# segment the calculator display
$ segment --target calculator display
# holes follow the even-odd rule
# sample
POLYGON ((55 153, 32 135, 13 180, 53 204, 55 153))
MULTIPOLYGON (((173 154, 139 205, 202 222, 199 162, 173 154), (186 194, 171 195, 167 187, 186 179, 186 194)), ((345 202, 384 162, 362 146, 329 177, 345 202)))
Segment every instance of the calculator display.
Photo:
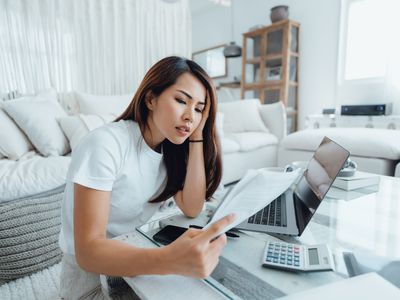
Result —
POLYGON ((309 261, 310 265, 315 265, 319 264, 318 253, 317 248, 310 248, 308 249, 309 257, 309 261))

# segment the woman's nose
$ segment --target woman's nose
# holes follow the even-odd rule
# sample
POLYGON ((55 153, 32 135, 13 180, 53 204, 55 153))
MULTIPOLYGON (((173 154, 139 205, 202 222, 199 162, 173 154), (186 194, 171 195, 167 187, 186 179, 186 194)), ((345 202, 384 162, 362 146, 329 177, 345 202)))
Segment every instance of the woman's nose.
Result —
POLYGON ((193 122, 194 112, 192 109, 189 108, 185 110, 184 116, 184 120, 192 123, 193 122))

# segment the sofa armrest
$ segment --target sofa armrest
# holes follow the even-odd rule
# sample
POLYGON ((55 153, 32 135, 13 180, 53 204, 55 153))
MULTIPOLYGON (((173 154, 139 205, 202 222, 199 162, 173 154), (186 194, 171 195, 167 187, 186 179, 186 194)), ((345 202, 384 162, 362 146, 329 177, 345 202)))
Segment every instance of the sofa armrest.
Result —
POLYGON ((286 112, 283 103, 279 101, 279 102, 271 104, 264 104, 259 107, 259 111, 263 121, 271 133, 277 137, 279 141, 283 139, 286 135, 287 131, 286 112))

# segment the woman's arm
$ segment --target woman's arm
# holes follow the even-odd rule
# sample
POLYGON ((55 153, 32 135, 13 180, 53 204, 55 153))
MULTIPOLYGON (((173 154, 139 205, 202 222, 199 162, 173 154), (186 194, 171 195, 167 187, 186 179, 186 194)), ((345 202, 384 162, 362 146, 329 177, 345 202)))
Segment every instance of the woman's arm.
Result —
POLYGON ((140 274, 162 274, 166 272, 163 257, 163 249, 159 248, 151 249, 145 249, 133 247, 125 243, 119 241, 106 239, 106 231, 108 220, 111 192, 99 191, 76 184, 74 186, 74 229, 75 251, 77 261, 80 266, 87 271, 97 273, 122 276, 132 276, 140 274))
MULTIPOLYGON (((196 217, 201 211, 203 207, 206 193, 206 181, 204 164, 203 143, 189 143, 189 155, 186 176, 183 190, 178 192, 175 196, 175 201, 184 214, 189 217, 196 217)), ((191 137, 191 139, 201 140, 203 137, 191 137)))
POLYGON ((106 234, 110 203, 110 192, 96 190, 75 184, 74 189, 74 235, 76 259, 80 267, 89 272, 118 276, 132 276, 150 274, 177 274, 200 278, 207 278, 218 262, 218 258, 226 241, 226 236, 222 235, 215 240, 210 242, 215 237, 233 220, 231 215, 214 224, 206 231, 189 230, 173 243, 168 246, 160 248, 138 248, 119 241, 107 239, 106 234))
MULTIPOLYGON (((206 179, 204 161, 203 142, 195 142, 193 143, 189 142, 189 154, 187 166, 186 176, 183 189, 182 191, 178 191, 174 198, 178 206, 187 217, 196 217, 202 210, 206 194, 206 179)), ((210 106, 210 102, 208 94, 207 95, 206 105, 202 113, 202 119, 195 131, 189 136, 189 141, 194 140, 196 141, 203 140, 203 130, 209 114, 210 106)))

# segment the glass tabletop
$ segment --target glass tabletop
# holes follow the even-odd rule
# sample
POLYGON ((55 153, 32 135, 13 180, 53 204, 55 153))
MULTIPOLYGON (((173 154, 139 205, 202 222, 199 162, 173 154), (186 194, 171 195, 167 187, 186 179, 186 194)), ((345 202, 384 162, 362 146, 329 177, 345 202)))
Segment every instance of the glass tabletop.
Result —
MULTIPOLYGON (((366 188, 345 193, 338 189, 332 188, 317 210, 311 221, 300 237, 272 235, 247 231, 238 233, 241 238, 235 239, 228 238, 228 242, 221 255, 219 264, 209 278, 204 280, 207 284, 221 292, 229 299, 275 299, 282 296, 322 285, 348 277, 346 267, 343 260, 343 253, 350 251, 388 258, 400 258, 400 178, 382 176, 378 187, 366 188), (309 245, 326 244, 330 247, 333 253, 335 264, 335 271, 306 273, 284 271, 262 267, 261 262, 266 241, 270 240, 309 245)), ((136 229, 144 236, 158 246, 162 246, 152 239, 154 234, 160 230, 163 224, 162 220, 156 220, 141 226, 136 229)), ((196 219, 188 219, 192 224, 196 219)))

